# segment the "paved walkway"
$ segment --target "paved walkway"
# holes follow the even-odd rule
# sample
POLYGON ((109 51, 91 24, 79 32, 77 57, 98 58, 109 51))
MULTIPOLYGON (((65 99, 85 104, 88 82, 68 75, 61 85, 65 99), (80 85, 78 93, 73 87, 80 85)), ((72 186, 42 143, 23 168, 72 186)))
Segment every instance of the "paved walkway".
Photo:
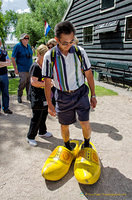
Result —
MULTIPOLYGON (((106 96, 97 98, 98 102, 97 108, 91 112, 90 118, 92 130, 92 136, 91 140, 95 145, 98 151, 102 166, 102 170, 100 179, 96 184, 91 186, 79 184, 74 177, 74 162, 73 162, 69 171, 65 177, 61 180, 56 182, 45 181, 41 175, 41 170, 44 162, 56 146, 63 145, 60 132, 60 128, 57 119, 49 116, 47 122, 48 130, 53 133, 54 137, 45 140, 38 137, 35 138, 38 142, 38 147, 30 147, 25 139, 29 126, 31 115, 30 105, 25 98, 22 104, 18 104, 17 101, 16 96, 12 96, 10 102, 10 108, 14 111, 13 115, 6 115, 2 113, 0 116, 0 200, 67 200, 69 199, 74 200, 86 200, 84 199, 93 200, 132 200, 132 136, 132 91, 123 90, 114 86, 106 85, 100 82, 95 83, 106 87, 110 87, 116 91, 118 90, 119 94, 120 95, 111 97, 106 96)), ((74 125, 70 126, 71 138, 73 139, 77 139, 81 142, 83 139, 79 123, 77 121, 74 125)))

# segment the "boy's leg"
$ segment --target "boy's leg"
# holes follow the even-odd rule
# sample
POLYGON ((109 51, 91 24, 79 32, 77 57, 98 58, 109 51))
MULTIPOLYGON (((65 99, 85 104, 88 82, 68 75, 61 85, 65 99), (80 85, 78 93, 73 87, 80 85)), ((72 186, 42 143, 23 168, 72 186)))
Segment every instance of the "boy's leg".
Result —
POLYGON ((68 142, 69 140, 69 134, 70 136, 69 131, 69 125, 61 125, 61 133, 64 143, 68 142))
POLYGON ((61 133, 63 140, 65 144, 65 147, 70 150, 72 150, 72 148, 70 144, 69 138, 70 136, 69 129, 69 125, 61 125, 61 133))
POLYGON ((81 125, 84 138, 84 147, 89 147, 89 143, 91 135, 91 129, 89 121, 80 121, 80 125, 81 125))

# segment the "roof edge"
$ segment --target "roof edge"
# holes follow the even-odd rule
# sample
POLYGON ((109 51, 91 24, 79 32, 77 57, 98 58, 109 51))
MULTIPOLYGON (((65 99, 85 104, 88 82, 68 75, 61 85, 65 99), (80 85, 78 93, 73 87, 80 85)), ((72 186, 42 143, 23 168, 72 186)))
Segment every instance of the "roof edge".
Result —
POLYGON ((62 21, 64 21, 72 5, 74 1, 75 0, 71 0, 70 5, 69 3, 68 9, 67 9, 65 14, 64 15, 62 19, 62 21))

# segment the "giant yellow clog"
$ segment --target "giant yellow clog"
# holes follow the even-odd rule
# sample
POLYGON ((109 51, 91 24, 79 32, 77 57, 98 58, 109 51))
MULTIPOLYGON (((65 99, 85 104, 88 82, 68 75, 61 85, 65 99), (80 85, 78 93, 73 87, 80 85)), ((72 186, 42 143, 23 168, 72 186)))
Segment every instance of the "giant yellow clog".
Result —
POLYGON ((80 146, 78 155, 75 161, 74 168, 74 174, 78 182, 82 184, 94 184, 99 179, 101 171, 101 167, 99 159, 95 146, 90 142, 90 143, 92 146, 92 148, 87 148, 89 147, 82 148, 83 142, 80 146))
POLYGON ((61 178, 65 176, 68 171, 73 160, 77 155, 79 150, 79 141, 73 140, 72 140, 69 142, 76 145, 73 146, 75 146, 73 150, 71 151, 66 148, 63 146, 57 146, 53 151, 44 164, 43 169, 42 167, 42 172, 41 172, 43 177, 47 180, 54 181, 60 180, 61 178))

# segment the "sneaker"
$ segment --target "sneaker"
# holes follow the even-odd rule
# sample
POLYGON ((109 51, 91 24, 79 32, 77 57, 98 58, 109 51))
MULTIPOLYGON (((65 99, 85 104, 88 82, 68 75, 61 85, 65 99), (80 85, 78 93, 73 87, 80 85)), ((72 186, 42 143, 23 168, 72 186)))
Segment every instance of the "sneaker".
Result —
POLYGON ((18 103, 22 103, 22 98, 20 97, 18 97, 18 103))
POLYGON ((26 138, 27 142, 32 146, 37 146, 37 142, 33 139, 26 138))
POLYGON ((12 114, 13 112, 9 109, 3 111, 5 112, 3 113, 8 114, 12 114))
POLYGON ((46 137, 46 138, 54 136, 51 134, 53 133, 47 132, 44 134, 38 134, 39 137, 46 137))

